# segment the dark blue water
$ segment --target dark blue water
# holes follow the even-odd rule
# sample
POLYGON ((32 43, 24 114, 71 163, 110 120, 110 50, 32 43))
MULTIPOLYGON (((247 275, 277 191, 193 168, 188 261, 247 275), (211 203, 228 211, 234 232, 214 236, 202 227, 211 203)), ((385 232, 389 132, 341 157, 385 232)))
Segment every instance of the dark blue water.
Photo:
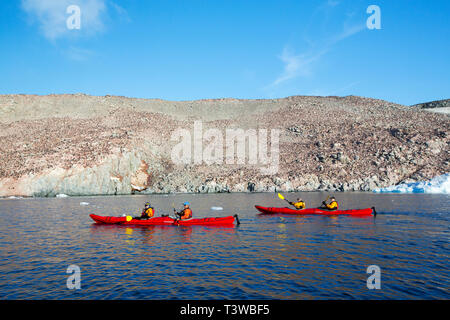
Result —
MULTIPOLYGON (((450 197, 443 195, 397 195, 362 193, 338 193, 341 208, 359 208, 376 206, 380 214, 375 218, 304 216, 259 216, 252 205, 285 206, 274 194, 238 194, 98 197, 0 200, 0 299, 448 299, 450 283, 449 271, 450 197), (133 227, 94 225, 87 214, 116 215, 137 213, 148 199, 157 209, 157 215, 170 212, 172 203, 190 202, 196 216, 223 216, 239 213, 241 225, 233 228, 193 226, 189 227, 156 226, 133 227), (78 265, 81 270, 81 289, 69 290, 65 283, 69 276, 66 272, 68 265, 78 265), (368 290, 366 283, 369 276, 366 272, 369 265, 378 265, 381 270, 381 290, 368 290), (224 211, 212 211, 211 206, 222 206, 224 211), (80 205, 80 202, 89 202, 87 206, 80 205)), ((319 193, 302 193, 309 205, 318 205, 326 195, 319 193)), ((295 199, 296 194, 285 194, 289 198, 295 199)))

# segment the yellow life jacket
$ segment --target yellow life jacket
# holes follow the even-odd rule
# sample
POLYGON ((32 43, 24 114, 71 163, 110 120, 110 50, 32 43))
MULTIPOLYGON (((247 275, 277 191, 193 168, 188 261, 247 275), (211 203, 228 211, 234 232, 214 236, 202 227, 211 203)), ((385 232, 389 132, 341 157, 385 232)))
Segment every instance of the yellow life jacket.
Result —
POLYGON ((327 208, 331 210, 336 210, 338 209, 338 205, 337 201, 332 201, 331 203, 326 205, 327 208))
POLYGON ((295 202, 291 204, 297 209, 304 209, 306 207, 305 202, 301 202, 303 201, 299 202, 295 202))

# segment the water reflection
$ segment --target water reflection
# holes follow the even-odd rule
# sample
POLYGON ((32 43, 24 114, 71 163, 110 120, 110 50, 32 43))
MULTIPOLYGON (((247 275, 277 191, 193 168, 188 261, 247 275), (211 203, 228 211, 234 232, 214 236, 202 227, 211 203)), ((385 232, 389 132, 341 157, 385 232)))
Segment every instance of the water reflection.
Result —
MULTIPOLYGON (((382 195, 347 193, 339 195, 340 205, 344 208, 377 206, 378 217, 259 215, 253 206, 257 204, 265 206, 282 206, 274 194, 239 194, 151 196, 152 203, 159 212, 170 212, 171 202, 191 201, 197 217, 239 214, 241 225, 237 227, 187 226, 141 226, 97 225, 88 217, 90 213, 119 216, 124 212, 137 212, 149 196, 0 200, 0 296, 5 299, 222 299, 360 299, 449 298, 448 289, 449 221, 448 209, 450 197, 382 195), (82 270, 83 292, 68 292, 65 286, 66 269, 69 264, 78 264, 82 270), (382 291, 368 291, 365 285, 367 265, 378 264, 383 272, 382 291), (222 206, 224 211, 210 211, 211 206, 222 206), (80 201, 88 202, 89 206, 80 206, 80 201)), ((323 193, 305 193, 301 196, 309 203, 325 198, 323 193)))

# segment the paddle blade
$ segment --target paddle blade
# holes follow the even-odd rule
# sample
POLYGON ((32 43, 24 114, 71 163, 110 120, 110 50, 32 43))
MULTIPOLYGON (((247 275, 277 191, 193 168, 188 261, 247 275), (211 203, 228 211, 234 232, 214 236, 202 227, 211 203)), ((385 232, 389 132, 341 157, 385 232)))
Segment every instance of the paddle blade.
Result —
POLYGON ((284 196, 279 193, 278 192, 278 197, 283 200, 285 200, 284 196))
POLYGON ((128 222, 132 220, 132 217, 130 216, 126 216, 126 221, 128 222))

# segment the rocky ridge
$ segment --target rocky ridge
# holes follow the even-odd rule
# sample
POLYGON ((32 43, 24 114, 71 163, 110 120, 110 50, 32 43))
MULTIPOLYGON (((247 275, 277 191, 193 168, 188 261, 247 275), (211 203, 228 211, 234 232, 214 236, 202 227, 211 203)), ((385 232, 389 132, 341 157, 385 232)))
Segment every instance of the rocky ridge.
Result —
POLYGON ((192 192, 313 191, 317 190, 348 191, 367 191, 400 183, 427 180, 450 171, 449 134, 450 119, 446 114, 432 113, 379 100, 353 96, 341 97, 323 97, 295 96, 282 99, 256 100, 221 99, 174 102, 155 99, 135 99, 111 96, 99 97, 78 94, 41 96, 27 95, 0 95, 0 196, 53 196, 57 194, 80 195, 192 192), (258 166, 249 163, 235 164, 178 163, 173 161, 172 151, 178 142, 171 140, 173 133, 181 128, 193 133, 194 121, 202 121, 203 131, 213 128, 224 134, 228 128, 279 130, 279 169, 273 174, 263 173, 258 166))

